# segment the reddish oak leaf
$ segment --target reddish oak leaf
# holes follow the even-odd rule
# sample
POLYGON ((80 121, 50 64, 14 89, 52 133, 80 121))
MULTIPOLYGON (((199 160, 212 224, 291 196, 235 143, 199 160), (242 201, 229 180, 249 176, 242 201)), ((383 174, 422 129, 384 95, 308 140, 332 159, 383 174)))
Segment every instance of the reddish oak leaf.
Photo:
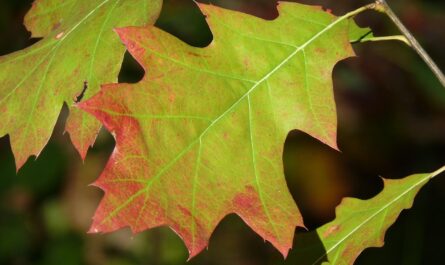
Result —
POLYGON ((350 21, 347 16, 338 18, 318 8, 292 3, 281 3, 278 8, 280 15, 275 21, 268 21, 244 14, 206 5, 200 5, 214 35, 214 41, 206 48, 195 48, 154 27, 117 29, 118 33, 130 52, 146 70, 146 75, 140 83, 105 85, 98 95, 80 104, 81 108, 95 115, 116 138, 116 147, 104 172, 95 184, 106 192, 94 217, 91 232, 109 232, 128 226, 135 232, 167 224, 184 240, 192 257, 207 246, 210 235, 222 218, 231 213, 237 213, 256 233, 273 244, 285 257, 292 245, 295 227, 303 225, 301 215, 287 188, 283 172, 282 157, 284 142, 289 131, 298 128, 336 149, 336 114, 332 88, 332 68, 340 60, 353 55, 348 36, 350 21))

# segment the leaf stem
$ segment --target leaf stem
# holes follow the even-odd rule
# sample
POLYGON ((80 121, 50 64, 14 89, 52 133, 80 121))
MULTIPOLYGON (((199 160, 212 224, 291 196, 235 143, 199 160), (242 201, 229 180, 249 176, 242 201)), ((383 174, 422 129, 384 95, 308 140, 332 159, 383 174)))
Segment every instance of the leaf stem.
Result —
POLYGON ((443 73, 432 59, 419 43, 413 35, 405 26, 398 17, 393 11, 387 3, 386 0, 377 0, 375 3, 374 9, 378 11, 386 14, 393 22, 398 28, 401 32, 406 38, 410 44, 410 45, 418 54, 424 61, 429 67, 441 83, 444 88, 445 86, 445 77, 443 73))
POLYGON ((377 10, 379 2, 377 1, 374 3, 372 3, 361 7, 348 13, 347 13, 341 17, 340 16, 340 20, 341 20, 353 17, 367 10, 377 10))
POLYGON ((431 172, 430 179, 431 179, 437 176, 445 171, 445 166, 444 166, 440 168, 432 173, 431 172))
POLYGON ((391 36, 387 36, 371 37, 362 39, 358 41, 358 42, 362 43, 370 41, 370 42, 385 41, 393 40, 400 41, 411 47, 411 43, 408 40, 404 35, 395 35, 391 36))

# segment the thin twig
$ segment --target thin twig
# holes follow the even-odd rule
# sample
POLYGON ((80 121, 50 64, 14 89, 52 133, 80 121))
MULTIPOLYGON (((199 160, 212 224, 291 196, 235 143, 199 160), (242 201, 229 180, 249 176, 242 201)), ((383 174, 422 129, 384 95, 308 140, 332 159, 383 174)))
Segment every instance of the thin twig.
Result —
POLYGON ((376 10, 386 13, 388 16, 399 29, 403 35, 404 35, 411 45, 410 45, 419 55, 425 62, 433 72, 441 83, 444 88, 445 86, 445 76, 443 73, 432 59, 419 43, 413 35, 405 26, 398 17, 393 11, 387 3, 386 0, 376 0, 376 10))

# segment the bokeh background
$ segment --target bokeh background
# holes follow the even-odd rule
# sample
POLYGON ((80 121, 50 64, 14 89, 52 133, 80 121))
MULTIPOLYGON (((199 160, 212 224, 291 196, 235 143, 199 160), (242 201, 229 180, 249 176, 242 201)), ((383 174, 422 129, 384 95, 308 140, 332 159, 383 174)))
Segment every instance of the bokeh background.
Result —
MULTIPOLYGON (((358 57, 339 62, 334 71, 334 88, 338 111, 339 127, 338 143, 342 152, 336 152, 307 135, 297 131, 289 133, 283 158, 289 188, 302 211, 306 227, 312 230, 334 218, 335 208, 343 197, 371 198, 383 188, 380 176, 388 178, 400 178, 413 173, 432 171, 445 164, 445 91, 425 65, 411 49, 398 42, 354 44, 358 57)), ((66 108, 61 115, 52 139, 37 160, 33 158, 17 173, 7 137, 0 139, 0 264, 22 265, 29 264, 55 265, 88 264, 94 265, 171 264, 186 264, 187 254, 187 250, 179 238, 167 228, 158 228, 135 235, 126 230, 104 235, 87 234, 93 213, 103 193, 96 188, 88 186, 99 176, 114 146, 113 138, 104 129, 84 163, 80 160, 63 129, 67 113, 66 108)), ((422 189, 410 211, 404 211, 385 236, 386 245, 382 248, 370 248, 362 253, 355 264, 442 264, 445 257, 445 176, 439 176, 422 189)), ((208 249, 187 264, 227 264, 233 265, 286 264, 299 265, 298 250, 293 250, 286 262, 277 251, 248 228, 237 216, 231 215, 224 219, 213 235, 208 249)), ((445 0, 389 0, 395 11, 436 61, 441 69, 445 69, 445 0)), ((212 35, 203 17, 192 0, 164 0, 164 7, 157 26, 177 36, 189 44, 203 47, 212 41, 212 35)), ((0 0, 0 56, 25 48, 35 42, 21 23, 33 0, 0 0)), ((214 0, 213 4, 245 12, 267 19, 274 19, 277 15, 275 0, 214 0)), ((372 27, 376 35, 398 34, 397 30, 385 16, 371 11, 357 16, 358 24, 372 27)), ((333 1, 304 0, 296 2, 322 6, 339 15, 370 2, 353 0, 333 1)), ((137 82, 144 72, 127 53, 119 79, 123 82, 137 82)))

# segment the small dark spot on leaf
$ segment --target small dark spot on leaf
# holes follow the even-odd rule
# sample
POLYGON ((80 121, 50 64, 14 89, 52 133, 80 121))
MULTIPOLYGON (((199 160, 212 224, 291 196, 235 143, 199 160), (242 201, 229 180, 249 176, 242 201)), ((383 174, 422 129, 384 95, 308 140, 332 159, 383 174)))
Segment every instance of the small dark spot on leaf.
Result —
POLYGON ((84 81, 83 88, 82 92, 76 97, 75 102, 75 103, 79 103, 83 98, 85 93, 88 88, 88 81, 84 81))
POLYGON ((61 26, 61 24, 59 21, 58 23, 54 24, 52 29, 53 31, 57 29, 61 26))

